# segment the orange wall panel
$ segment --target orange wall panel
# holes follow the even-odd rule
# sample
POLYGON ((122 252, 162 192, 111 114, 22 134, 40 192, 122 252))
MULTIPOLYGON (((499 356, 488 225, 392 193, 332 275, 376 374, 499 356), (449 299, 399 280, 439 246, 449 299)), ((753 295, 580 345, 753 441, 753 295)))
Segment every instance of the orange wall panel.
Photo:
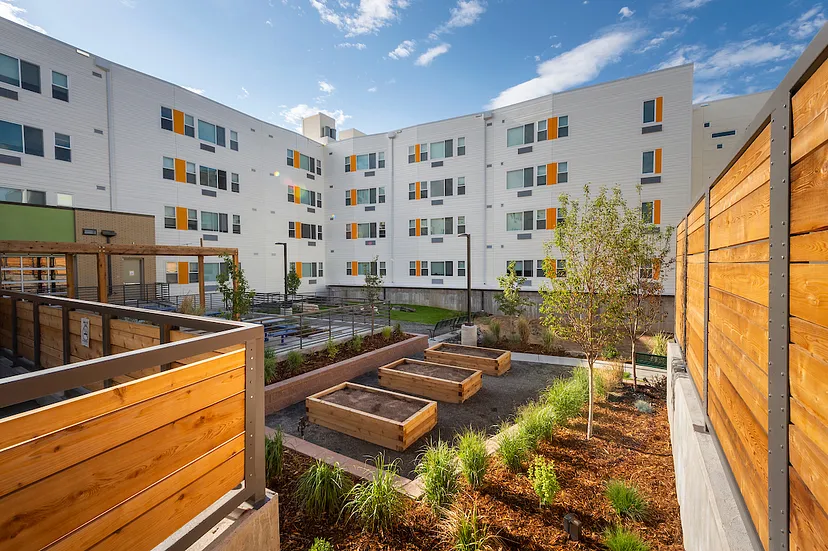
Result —
POLYGON ((662 170, 662 150, 663 149, 659 148, 655 150, 655 174, 661 174, 662 170))
POLYGON ((557 169, 558 163, 551 163, 547 165, 547 185, 552 185, 557 184, 557 169))
POLYGON ((178 262, 178 284, 185 284, 189 282, 189 262, 178 262))
POLYGON ((187 209, 183 207, 176 207, 176 230, 187 230, 188 226, 187 209))
POLYGON ((173 110, 173 129, 175 133, 184 135, 184 115, 183 111, 173 110))
POLYGON ((552 140, 558 138, 558 117, 553 117, 548 119, 547 125, 548 135, 548 139, 552 140))
POLYGON ((186 160, 175 158, 175 182, 186 183, 186 160))
POLYGON ((656 97, 656 111, 655 115, 656 117, 655 121, 661 123, 663 116, 663 97, 656 97))
POLYGON ((660 224, 661 222, 661 200, 655 200, 654 203, 654 223, 656 224, 660 224))

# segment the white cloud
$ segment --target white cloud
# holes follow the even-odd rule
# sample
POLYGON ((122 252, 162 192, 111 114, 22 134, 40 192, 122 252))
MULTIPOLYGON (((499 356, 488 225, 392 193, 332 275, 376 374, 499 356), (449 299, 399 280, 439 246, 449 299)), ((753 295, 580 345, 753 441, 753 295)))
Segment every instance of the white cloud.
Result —
POLYGON ((137 4, 137 0, 120 0, 121 4, 128 8, 135 8, 137 4))
POLYGON ((804 13, 797 19, 787 24, 789 34, 794 38, 800 40, 808 39, 819 31, 826 22, 826 18, 821 4, 817 4, 804 13))
POLYGON ((392 51, 388 53, 389 57, 396 60, 408 57, 414 52, 416 44, 415 40, 406 40, 401 43, 392 51))
POLYGON ((320 91, 321 91, 329 95, 333 93, 335 89, 335 86, 325 81, 319 81, 318 83, 320 91))
POLYGON ((15 0, 10 0, 6 1, 0 1, 0 18, 3 18, 41 33, 44 34, 49 34, 41 27, 33 24, 24 19, 24 15, 27 11, 27 10, 18 6, 14 5, 15 0))
POLYGON ((598 76, 603 68, 612 63, 617 62, 624 53, 631 48, 640 35, 638 30, 614 30, 578 46, 573 49, 541 63, 537 67, 537 77, 512 87, 502 92, 489 103, 489 108, 497 108, 568 89, 575 86, 589 82, 598 76))
POLYGON ((460 28, 472 25, 477 22, 486 10, 488 4, 483 0, 458 0, 456 6, 450 9, 450 19, 431 33, 430 37, 435 40, 440 33, 447 31, 454 28, 460 28))
POLYGON ((667 59, 659 64, 656 68, 659 69, 665 69, 695 62, 702 58, 706 51, 702 46, 696 45, 682 45, 672 51, 667 59))
POLYGON ((700 103, 719 100, 734 96, 736 94, 730 93, 725 91, 724 86, 720 83, 708 83, 695 86, 693 103, 700 103))
POLYGON ((561 48, 562 44, 561 42, 558 42, 549 46, 554 49, 557 49, 561 48))
POLYGON ((273 27, 273 24, 271 19, 269 19, 265 21, 265 24, 271 27, 273 27))
POLYGON ((244 87, 241 87, 241 93, 237 96, 239 100, 240 99, 244 99, 248 98, 250 94, 249 94, 248 90, 244 87))
POLYGON ((352 48, 359 50, 363 50, 368 47, 363 43, 359 43, 345 42, 336 45, 335 47, 338 49, 347 48, 349 49, 352 48))
POLYGON ((633 16, 635 12, 635 11, 626 6, 624 6, 618 12, 621 17, 621 19, 629 18, 633 16))
POLYGON ((755 67, 768 63, 797 57, 801 52, 804 46, 793 44, 776 44, 769 42, 761 42, 755 38, 741 42, 728 44, 712 53, 707 59, 697 63, 695 73, 698 79, 708 79, 720 77, 737 70, 749 67, 755 67))
POLYGON ((346 120, 353 117, 349 115, 345 115, 341 109, 332 111, 315 106, 311 107, 305 104, 300 104, 293 107, 283 109, 279 114, 286 123, 293 126, 295 130, 302 131, 302 119, 319 113, 323 113, 333 118, 336 122, 338 126, 342 126, 346 120))
POLYGON ((664 31, 655 37, 651 39, 642 47, 635 53, 643 53, 656 48, 660 47, 665 41, 679 33, 681 29, 677 27, 675 28, 664 31))
POLYGON ((698 9, 713 0, 675 0, 674 4, 674 8, 678 10, 698 9))
POLYGON ((310 0, 311 6, 315 8, 319 14, 322 21, 334 25, 341 31, 345 32, 348 37, 371 33, 375 33, 392 22, 399 17, 400 10, 405 9, 409 4, 409 0, 360 0, 358 6, 354 6, 351 2, 337 2, 337 7, 332 7, 333 2, 329 0, 310 0))
POLYGON ((204 95, 205 90, 188 86, 181 86, 185 89, 196 94, 200 95, 204 95))
POLYGON ((425 67, 429 66, 437 57, 448 52, 451 46, 452 45, 444 43, 431 48, 417 58, 414 65, 425 67))
POLYGON ((377 88, 378 87, 374 86, 369 88, 366 90, 370 93, 374 93, 377 92, 377 88))

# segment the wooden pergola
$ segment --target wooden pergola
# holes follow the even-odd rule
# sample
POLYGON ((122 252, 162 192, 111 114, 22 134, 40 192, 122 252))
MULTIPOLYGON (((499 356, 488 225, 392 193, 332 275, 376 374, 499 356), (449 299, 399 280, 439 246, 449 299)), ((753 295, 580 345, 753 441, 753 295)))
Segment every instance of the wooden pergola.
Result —
MULTIPOLYGON (((79 255, 95 255, 97 259, 97 276, 98 302, 106 303, 108 299, 107 292, 107 256, 173 256, 196 257, 198 261, 199 305, 205 305, 204 256, 230 256, 238 266, 238 249, 234 248, 128 244, 84 243, 27 241, 0 241, 0 254, 22 254, 65 255, 66 261, 67 298, 77 298, 74 277, 74 256, 79 255)), ((235 279, 233 283, 235 288, 237 284, 235 279)))

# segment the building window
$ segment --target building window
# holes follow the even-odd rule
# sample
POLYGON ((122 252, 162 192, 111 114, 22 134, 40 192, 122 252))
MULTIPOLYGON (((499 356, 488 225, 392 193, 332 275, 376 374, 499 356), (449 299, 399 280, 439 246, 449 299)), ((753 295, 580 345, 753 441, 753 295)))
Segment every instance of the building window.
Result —
POLYGON ((357 225, 357 238, 362 239, 377 238, 377 227, 376 223, 361 223, 357 225))
POLYGON ((558 162, 557 165, 557 183, 568 183, 568 162, 558 162))
POLYGON ((408 162, 409 164, 417 162, 416 157, 416 146, 409 146, 408 155, 408 162))
POLYGON ((322 164, 320 159, 317 159, 316 162, 316 174, 321 176, 322 174, 322 164))
POLYGON ((231 130, 230 133, 230 146, 231 150, 235 151, 239 151, 238 138, 238 133, 235 131, 231 130))
POLYGON ((377 165, 379 169, 385 168, 385 159, 384 152, 378 152, 378 165, 377 165))
POLYGON ((352 224, 350 223, 346 223, 345 233, 346 237, 346 240, 349 240, 353 238, 352 233, 352 224))
POLYGON ((647 263, 639 266, 639 279, 652 279, 654 274, 653 267, 653 263, 647 263))
POLYGON ((447 217, 445 218, 432 218, 430 223, 431 233, 433 235, 447 235, 453 233, 453 217, 447 217))
POLYGON ((458 261, 457 275, 462 277, 466 276, 466 265, 465 261, 458 261))
POLYGON ((175 180, 175 159, 167 157, 163 157, 162 178, 170 180, 175 180))
POLYGON ((651 202, 643 202, 641 207, 642 217, 643 221, 650 224, 655 224, 654 218, 655 212, 654 206, 654 202, 650 201, 651 202))
POLYGON ((287 149, 287 165, 293 167, 294 165, 294 151, 291 149, 287 149))
POLYGON ((164 227, 167 229, 176 229, 176 211, 175 207, 169 206, 164 206, 164 227))
POLYGON ((71 143, 70 136, 65 134, 55 133, 55 159, 68 162, 71 162, 71 143))
POLYGON ((371 188, 365 189, 357 190, 357 204, 376 204, 377 200, 377 188, 371 188))
POLYGON ((217 169, 203 166, 199 166, 200 174, 200 185, 208 187, 218 188, 218 173, 217 169))
POLYGON ((28 190, 0 187, 0 201, 31 204, 36 205, 46 205, 46 194, 42 191, 28 190))
POLYGON ((240 190, 239 175, 236 173, 231 173, 231 191, 239 194, 240 190))
POLYGON ((568 116, 559 116, 558 119, 558 138, 568 137, 569 133, 568 116))
POLYGON ((68 207, 73 207, 73 195, 69 194, 61 193, 56 193, 56 202, 57 206, 68 207))
POLYGON ((233 215, 232 218, 232 232, 235 234, 241 234, 241 230, 240 215, 233 215))
POLYGON ((187 213, 188 221, 187 219, 188 230, 198 230, 198 226, 197 209, 187 209, 187 213))
POLYGON ((219 146, 224 147, 226 146, 225 137, 225 128, 218 126, 216 126, 216 144, 219 146))
POLYGON ((420 157, 419 161, 422 162, 428 161, 428 144, 420 144, 420 157))
POLYGON ((20 125, 4 121, 0 121, 0 149, 4 149, 17 152, 23 153, 24 149, 22 126, 20 125))
POLYGON ((539 142, 547 140, 548 136, 548 120, 542 120, 537 122, 537 141, 539 142))
POLYGON ((546 229, 546 210, 536 210, 536 229, 540 230, 542 229, 546 229))
POLYGON ((21 60, 20 62, 21 88, 40 94, 41 93, 41 89, 40 66, 21 60))
POLYGON ((8 202, 23 203, 23 190, 19 189, 11 188, 0 187, 0 201, 8 202))
POLYGON ((415 200, 417 199, 416 194, 416 184, 414 183, 409 183, 409 187, 408 198, 410 200, 415 200))
POLYGON ((198 138, 201 140, 206 141, 210 143, 216 144, 217 138, 217 127, 213 124, 204 121, 199 119, 198 122, 198 138))
POLYGON ((555 259, 556 273, 556 278, 566 278, 566 260, 560 259, 555 259))
MULTIPOLYGON (((198 283, 198 262, 188 262, 188 283, 198 283)), ((206 270, 207 266, 205 263, 205 282, 207 281, 206 274, 206 270)))
POLYGON ((196 165, 192 162, 186 162, 185 167, 186 165, 186 182, 190 184, 197 184, 196 165))
POLYGON ((351 162, 351 156, 346 154, 345 159, 345 172, 348 173, 352 171, 351 162))
POLYGON ((385 187, 379 187, 378 190, 378 202, 382 204, 386 202, 385 187))
POLYGON ((346 265, 346 275, 355 275, 352 273, 352 269, 353 263, 351 262, 347 262, 346 265))
POLYGON ((184 114, 184 135, 195 138, 195 121, 193 115, 184 114))
POLYGON ((19 59, 2 54, 0 54, 0 81, 15 86, 20 86, 20 82, 19 59))
POLYGON ((542 260, 537 260, 536 265, 536 277, 546 277, 545 274, 544 267, 543 269, 544 260, 540 259, 542 260))
POLYGON ((177 262, 166 262, 165 279, 166 283, 171 284, 178 284, 178 266, 177 262))
POLYGON ((461 234, 466 233, 466 227, 465 216, 458 216, 457 223, 457 230, 458 234, 461 234))
POLYGON ((710 122, 704 122, 703 126, 706 128, 710 127, 710 122))
POLYGON ((464 156, 466 153, 465 139, 464 137, 460 137, 459 139, 458 137, 457 150, 457 155, 460 156, 464 156))
POLYGON ((385 261, 381 261, 380 263, 379 261, 379 276, 384 278, 387 274, 386 266, 386 262, 385 261))
POLYGON ((23 127, 25 152, 27 154, 43 157, 44 155, 43 130, 26 126, 25 126, 23 127))
POLYGON ((376 262, 357 262, 357 275, 377 275, 377 266, 376 262))
MULTIPOLYGON (((322 194, 321 192, 317 192, 316 194, 317 200, 317 204, 315 205, 319 208, 322 208, 322 194)), ((383 188, 382 188, 383 190, 385 189, 383 188)))
POLYGON ((428 266, 428 262, 426 261, 420 261, 421 270, 420 271, 420 275, 423 276, 427 276, 429 275, 428 266))
POLYGON ((453 261, 432 261, 431 264, 431 276, 453 276, 453 261))
POLYGON ((52 97, 61 101, 68 102, 69 100, 69 94, 68 79, 67 75, 52 70, 52 97))
POLYGON ((228 225, 228 215, 225 213, 219 213, 219 231, 223 233, 228 233, 229 230, 228 225))
POLYGON ((289 238, 295 238, 296 236, 295 226, 295 222, 289 221, 288 224, 289 229, 288 234, 289 238))
POLYGON ((416 261, 410 261, 409 264, 409 275, 412 276, 416 276, 416 261))
POLYGON ((173 129, 173 120, 172 109, 162 106, 161 109, 161 129, 172 131, 173 129))
POLYGON ((356 170, 368 170, 370 166, 369 155, 365 154, 366 155, 356 155, 356 170))
POLYGON ((506 263, 506 272, 508 273, 509 268, 514 262, 514 268, 516 276, 526 277, 530 278, 533 277, 533 270, 534 260, 520 260, 514 261, 509 259, 506 263))
POLYGON ((227 176, 226 171, 222 170, 218 170, 217 172, 218 176, 218 188, 222 190, 227 190, 227 176))
POLYGON ((647 124, 655 122, 656 116, 656 100, 648 100, 643 102, 643 123, 647 124))
POLYGON ((720 132, 712 133, 711 137, 714 139, 719 138, 725 137, 732 136, 736 135, 736 130, 730 130, 728 131, 724 131, 720 132))
POLYGON ((530 210, 528 211, 513 213, 507 213, 506 217, 507 219, 507 231, 519 231, 532 230, 534 221, 533 216, 534 211, 530 210))
POLYGON ((644 151, 642 157, 642 174, 650 174, 654 173, 655 169, 655 151, 644 151))
POLYGON ((219 218, 218 213, 203 211, 201 213, 201 231, 219 231, 219 218))
MULTIPOLYGON (((319 261, 321 262, 318 262, 318 276, 321 277, 324 275, 323 268, 323 262, 319 261)), ((332 137, 335 139, 335 136, 332 137)))
POLYGON ((432 197, 440 197, 449 196, 453 195, 453 180, 449 178, 450 179, 431 181, 430 184, 430 192, 432 197))
POLYGON ((386 236, 386 223, 384 222, 379 222, 379 238, 385 238, 386 236))
POLYGON ((521 169, 507 172, 507 189, 515 189, 527 187, 532 187, 534 171, 531 167, 529 168, 521 169))
POLYGON ((534 122, 528 124, 508 129, 507 132, 507 147, 517 146, 532 143, 534 142, 535 126, 534 122))
POLYGON ((537 186, 542 186, 546 185, 547 181, 547 165, 539 165, 536 170, 537 172, 537 186))
POLYGON ((716 148, 719 149, 723 149, 723 144, 720 143, 716 145, 716 148))

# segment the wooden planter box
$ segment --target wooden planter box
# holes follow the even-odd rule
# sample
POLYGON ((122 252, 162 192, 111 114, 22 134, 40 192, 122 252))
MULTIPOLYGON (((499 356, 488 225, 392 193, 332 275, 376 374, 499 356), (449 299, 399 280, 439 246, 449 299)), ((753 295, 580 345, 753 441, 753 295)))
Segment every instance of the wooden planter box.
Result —
POLYGON ((479 370, 488 375, 499 376, 507 372, 511 366, 511 352, 502 350, 446 343, 440 343, 425 350, 425 359, 431 362, 479 370))
POLYGON ((437 406, 436 402, 371 387, 345 382, 308 397, 305 402, 309 422, 376 444, 398 451, 403 451, 433 428, 437 422, 437 406))
POLYGON ((462 403, 476 393, 482 387, 482 372, 477 370, 410 359, 401 359, 377 369, 380 386, 437 400, 454 403, 462 403))

